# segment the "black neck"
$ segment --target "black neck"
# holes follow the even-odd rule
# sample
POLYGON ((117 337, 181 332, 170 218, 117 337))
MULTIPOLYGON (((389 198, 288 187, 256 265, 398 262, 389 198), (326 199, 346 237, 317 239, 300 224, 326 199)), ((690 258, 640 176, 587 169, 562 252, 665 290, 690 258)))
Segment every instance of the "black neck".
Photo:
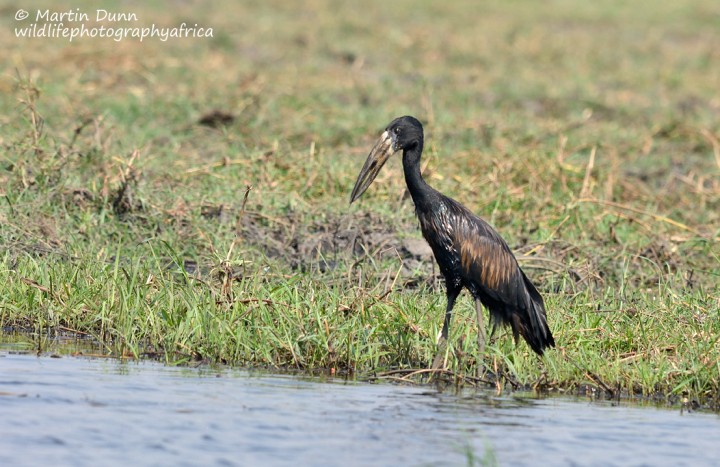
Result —
POLYGON ((421 170, 420 158, 422 151, 422 145, 421 143, 403 151, 403 166, 406 183, 409 191, 417 208, 421 209, 424 203, 428 201, 428 197, 434 190, 422 179, 421 170))

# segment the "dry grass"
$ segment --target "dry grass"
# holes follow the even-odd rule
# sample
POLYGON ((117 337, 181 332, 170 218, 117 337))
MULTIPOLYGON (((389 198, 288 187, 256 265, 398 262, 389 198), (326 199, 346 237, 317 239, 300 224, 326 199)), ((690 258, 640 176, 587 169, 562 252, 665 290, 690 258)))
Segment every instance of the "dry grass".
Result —
MULTIPOLYGON (((720 120, 718 6, 712 1, 609 3, 593 5, 561 0, 549 4, 490 2, 360 4, 248 2, 230 8, 193 2, 112 6, 137 13, 140 23, 171 27, 184 21, 214 27, 213 39, 121 41, 14 38, 14 7, 0 8, 0 91, 0 144, 2 148, 0 228, 4 248, 1 323, 44 332, 66 328, 96 336, 110 352, 159 352, 171 360, 189 357, 240 364, 345 369, 367 375, 376 370, 424 367, 432 356, 444 298, 428 253, 416 247, 419 236, 396 159, 390 162, 358 207, 347 208, 350 187, 375 136, 392 117, 413 113, 426 124, 425 175, 429 182, 492 222, 522 258, 522 263, 546 296, 558 347, 541 362, 501 334, 482 359, 510 382, 552 388, 596 387, 609 392, 684 394, 717 400, 719 365, 720 120)), ((448 363, 455 375, 473 373, 477 363, 471 305, 461 299, 448 363)), ((93 12, 90 2, 75 7, 93 12)))

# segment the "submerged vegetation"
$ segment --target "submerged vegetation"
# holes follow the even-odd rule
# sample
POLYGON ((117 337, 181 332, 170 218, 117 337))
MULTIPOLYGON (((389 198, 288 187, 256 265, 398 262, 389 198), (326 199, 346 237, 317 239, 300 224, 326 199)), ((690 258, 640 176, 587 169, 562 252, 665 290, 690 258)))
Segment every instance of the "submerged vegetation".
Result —
MULTIPOLYGON (((720 10, 714 1, 649 2, 588 4, 566 0, 540 6, 532 2, 449 3, 411 2, 352 4, 248 2, 229 12, 188 1, 169 15, 212 25, 215 37, 161 42, 3 38, 0 84, 1 205, 0 210, 0 323, 6 331, 29 331, 28 341, 66 333, 95 338, 109 355, 153 356, 171 363, 194 361, 345 372, 364 377, 402 377, 432 362, 445 305, 444 288, 418 230, 397 158, 391 161, 359 204, 348 207, 351 186, 380 128, 393 117, 413 113, 426 124, 424 175, 427 181, 485 218, 504 236, 544 297, 557 347, 540 359, 522 342, 516 345, 508 331, 498 329, 481 356, 477 354, 474 309, 466 294, 457 303, 445 364, 454 377, 473 382, 481 359, 494 384, 564 391, 594 388, 605 394, 685 397, 717 406, 720 398, 720 73, 720 10)), ((143 22, 157 21, 168 12, 150 4, 135 11, 143 22)), ((4 14, 0 36, 12 34, 11 14, 4 14)))

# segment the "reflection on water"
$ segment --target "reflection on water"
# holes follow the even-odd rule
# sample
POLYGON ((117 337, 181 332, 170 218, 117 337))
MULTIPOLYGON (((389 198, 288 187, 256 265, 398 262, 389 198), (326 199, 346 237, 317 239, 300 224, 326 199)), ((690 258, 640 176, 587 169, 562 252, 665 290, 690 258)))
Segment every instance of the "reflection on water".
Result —
POLYGON ((446 394, 430 388, 401 387, 397 385, 330 382, 233 370, 171 368, 153 362, 125 363, 112 360, 64 357, 51 359, 0 351, 0 465, 467 465, 469 460, 504 465, 705 465, 717 463, 720 455, 720 416, 703 413, 680 414, 679 410, 626 407, 553 398, 540 400, 508 396, 499 398, 483 393, 446 394))

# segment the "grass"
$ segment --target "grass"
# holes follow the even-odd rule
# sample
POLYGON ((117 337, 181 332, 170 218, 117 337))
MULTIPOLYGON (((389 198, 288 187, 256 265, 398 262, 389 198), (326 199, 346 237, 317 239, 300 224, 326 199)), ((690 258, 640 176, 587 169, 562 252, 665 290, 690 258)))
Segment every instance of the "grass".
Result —
MULTIPOLYGON (((431 259, 409 247, 420 238, 396 156, 359 203, 348 208, 349 190, 376 136, 393 117, 413 113, 426 124, 425 176, 432 185, 460 201, 498 227, 546 299, 550 324, 559 346, 540 360, 501 330, 482 356, 476 355, 474 310, 467 296, 461 296, 453 323, 447 366, 456 375, 474 375, 480 360, 498 376, 498 384, 566 391, 596 388, 605 393, 697 399, 713 407, 720 402, 720 126, 717 7, 711 0, 681 1, 670 4, 613 2, 594 5, 562 0, 539 6, 532 2, 453 2, 441 7, 430 2, 367 3, 360 7, 316 0, 295 5, 252 1, 227 9, 186 1, 169 13, 160 2, 132 6, 141 23, 170 27, 185 21, 213 27, 215 37, 163 41, 16 39, 12 7, 1 9, 0 106, 1 183, 0 232, 0 325, 29 331, 28 340, 68 332, 95 337, 110 355, 156 356, 170 363, 198 360, 238 365, 348 372, 363 377, 428 366, 446 301, 431 259)), ((76 7, 91 12, 95 7, 81 1, 76 7)), ((129 7, 107 1, 107 9, 129 7)))

